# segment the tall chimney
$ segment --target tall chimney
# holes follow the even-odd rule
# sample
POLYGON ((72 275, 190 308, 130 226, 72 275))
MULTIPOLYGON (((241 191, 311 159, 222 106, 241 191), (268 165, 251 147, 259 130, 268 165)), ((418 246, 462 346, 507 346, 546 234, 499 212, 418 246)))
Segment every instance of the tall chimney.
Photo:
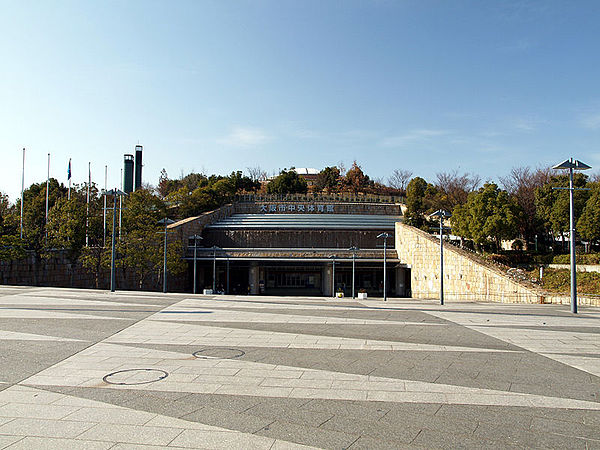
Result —
POLYGON ((135 173, 134 190, 139 190, 142 186, 142 153, 143 147, 140 145, 135 145, 135 173))
POLYGON ((123 177, 124 175, 123 184, 123 191, 129 194, 133 191, 134 169, 134 156, 130 154, 124 154, 124 166, 123 177))

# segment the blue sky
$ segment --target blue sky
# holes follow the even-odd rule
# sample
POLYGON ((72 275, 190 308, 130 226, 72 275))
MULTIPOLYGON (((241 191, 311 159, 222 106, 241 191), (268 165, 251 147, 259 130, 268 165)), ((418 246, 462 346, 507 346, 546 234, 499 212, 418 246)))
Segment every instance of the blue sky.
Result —
POLYGON ((20 194, 21 148, 27 147, 26 184, 46 179, 46 153, 52 153, 51 175, 66 183, 67 161, 73 159, 73 182, 85 181, 90 160, 94 180, 103 186, 104 165, 108 165, 110 187, 118 186, 123 153, 130 153, 137 142, 144 144, 144 180, 155 184, 163 166, 173 179, 192 170, 224 174, 258 165, 270 173, 289 166, 319 168, 344 162, 347 167, 356 159, 369 175, 386 179, 394 169, 407 169, 432 181, 443 170, 475 171, 485 179, 496 180, 517 165, 551 165, 573 156, 593 166, 596 173, 600 167, 600 59, 600 1, 417 0, 395 1, 313 0, 195 1, 0 1, 0 153, 0 190, 15 200, 20 194))

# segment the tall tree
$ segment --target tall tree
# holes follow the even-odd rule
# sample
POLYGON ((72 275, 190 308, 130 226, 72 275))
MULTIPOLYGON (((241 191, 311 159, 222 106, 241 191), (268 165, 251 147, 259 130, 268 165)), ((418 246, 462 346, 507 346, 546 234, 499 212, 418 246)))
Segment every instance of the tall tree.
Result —
POLYGON ((518 231, 517 227, 519 214, 522 213, 518 205, 511 198, 506 191, 499 189, 495 183, 486 183, 483 187, 469 195, 466 204, 455 207, 451 221, 454 233, 464 238, 471 239, 480 247, 491 239, 495 244, 496 250, 500 250, 501 240, 515 238, 518 231))
POLYGON ((424 215, 426 210, 425 203, 425 193, 428 186, 427 182, 422 177, 415 177, 408 183, 407 188, 406 205, 407 207, 405 215, 405 223, 412 226, 419 227, 423 227, 426 222, 424 215))
POLYGON ((372 185, 372 181, 370 180, 369 176, 364 173, 359 165, 354 161, 350 169, 346 173, 344 180, 344 184, 346 188, 352 192, 356 193, 361 192, 367 192, 372 185))
POLYGON ((331 167, 325 167, 317 176, 315 184, 315 190, 320 191, 326 190, 328 192, 333 192, 338 190, 341 182, 340 171, 335 165, 331 167))
POLYGON ((287 171, 284 169, 278 176, 268 183, 267 188, 267 193, 272 194, 277 194, 306 193, 308 190, 308 186, 306 180, 298 175, 294 170, 287 171))
POLYGON ((390 176, 388 180, 389 185, 394 188, 400 190, 405 195, 408 183, 412 177, 413 173, 412 171, 408 170, 399 169, 395 169, 390 176))
POLYGON ((550 181, 551 175, 551 169, 545 168, 539 168, 533 171, 528 167, 514 167, 506 177, 499 178, 503 187, 516 201, 524 212, 520 217, 519 224, 519 233, 527 242, 531 242, 536 235, 540 235, 544 234, 543 223, 537 211, 536 198, 535 194, 537 190, 542 188, 550 181))
POLYGON ((580 235, 585 239, 594 242, 600 242, 600 182, 591 183, 591 193, 584 207, 581 215, 577 223, 577 229, 580 235))

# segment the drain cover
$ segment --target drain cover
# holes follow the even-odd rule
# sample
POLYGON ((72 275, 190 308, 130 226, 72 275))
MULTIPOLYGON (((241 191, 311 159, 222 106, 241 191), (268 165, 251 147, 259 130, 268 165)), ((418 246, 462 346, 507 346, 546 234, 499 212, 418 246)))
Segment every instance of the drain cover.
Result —
POLYGON ((110 373, 103 377, 103 381, 110 384, 117 385, 137 385, 150 383, 162 380, 168 376, 168 373, 159 369, 153 369, 143 368, 141 369, 130 369, 122 370, 110 373))
POLYGON ((221 347, 212 347, 199 350, 193 353, 196 358, 213 359, 231 359, 238 358, 246 354, 244 351, 238 349, 221 347))

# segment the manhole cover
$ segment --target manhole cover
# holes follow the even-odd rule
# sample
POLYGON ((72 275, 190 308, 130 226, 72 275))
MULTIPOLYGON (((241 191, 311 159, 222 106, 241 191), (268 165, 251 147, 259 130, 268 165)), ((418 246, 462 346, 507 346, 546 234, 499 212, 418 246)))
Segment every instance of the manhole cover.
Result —
POLYGON ((238 358, 244 355, 246 353, 243 351, 238 349, 221 347, 212 347, 210 348, 205 348, 197 351, 192 354, 197 358, 212 359, 229 359, 238 358))
POLYGON ((103 381, 110 384, 117 385, 134 385, 145 384, 159 381, 167 377, 168 373, 159 369, 125 369, 127 370, 122 370, 111 373, 103 377, 103 381))

